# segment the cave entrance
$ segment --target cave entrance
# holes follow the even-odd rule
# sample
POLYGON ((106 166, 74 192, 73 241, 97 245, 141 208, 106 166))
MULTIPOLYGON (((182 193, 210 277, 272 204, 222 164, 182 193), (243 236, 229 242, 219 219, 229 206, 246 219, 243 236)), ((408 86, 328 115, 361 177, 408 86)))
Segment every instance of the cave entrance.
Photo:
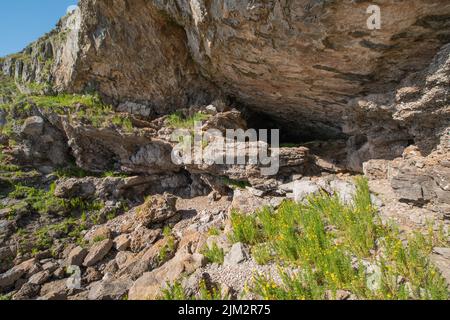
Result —
POLYGON ((285 146, 289 147, 307 145, 317 142, 338 141, 349 139, 347 135, 343 134, 341 130, 328 124, 305 119, 302 123, 295 118, 290 121, 282 120, 270 115, 248 111, 244 112, 245 119, 247 122, 248 128, 259 130, 260 129, 268 129, 270 135, 270 130, 275 129, 280 130, 280 146, 285 146))

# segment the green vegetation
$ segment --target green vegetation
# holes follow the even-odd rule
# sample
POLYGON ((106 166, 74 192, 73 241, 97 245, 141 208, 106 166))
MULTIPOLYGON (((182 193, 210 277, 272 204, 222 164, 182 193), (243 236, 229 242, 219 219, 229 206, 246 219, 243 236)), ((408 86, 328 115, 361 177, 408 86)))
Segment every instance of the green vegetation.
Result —
POLYGON ((170 227, 166 226, 163 231, 163 234, 166 241, 165 245, 160 249, 158 257, 159 257, 159 262, 162 263, 166 262, 175 252, 176 250, 176 242, 175 238, 172 233, 172 231, 170 227))
POLYGON ((226 294, 224 294, 220 288, 214 285, 208 285, 203 279, 198 286, 198 295, 188 295, 183 285, 179 281, 175 281, 173 284, 167 283, 166 288, 161 290, 162 292, 160 300, 199 300, 205 301, 211 300, 228 300, 231 298, 226 294))
POLYGON ((311 197, 306 204, 300 204, 290 201, 285 201, 278 210, 264 208, 252 215, 246 215, 233 212, 231 218, 233 230, 229 238, 235 242, 242 242, 252 246, 252 254, 257 262, 263 264, 272 261, 280 266, 279 272, 283 283, 276 283, 269 275, 256 275, 250 290, 265 299, 318 299, 333 298, 338 290, 344 290, 364 299, 448 299, 449 295, 444 280, 431 263, 429 257, 433 246, 448 244, 448 237, 443 231, 437 234, 431 231, 425 236, 419 233, 414 233, 407 238, 406 245, 402 240, 401 235, 394 227, 383 225, 377 217, 377 212, 371 202, 367 182, 360 177, 357 181, 357 190, 353 205, 342 204, 337 196, 322 195, 311 197), (366 269, 367 263, 380 272, 369 273, 366 269), (286 271, 290 268, 301 268, 296 274, 286 271), (380 278, 372 285, 368 285, 375 278, 380 278), (383 253, 376 258, 377 251, 383 253))
POLYGON ((93 243, 98 243, 108 239, 106 236, 99 235, 99 236, 94 237, 93 241, 92 239, 93 243))
POLYGON ((260 265, 264 265, 272 261, 273 259, 273 254, 272 256, 271 248, 265 244, 259 244, 252 247, 252 251, 251 253, 256 262, 260 265))
POLYGON ((88 95, 66 94, 53 95, 55 96, 47 95, 33 96, 27 97, 37 106, 43 108, 49 108, 58 110, 60 108, 70 107, 74 107, 79 104, 86 107, 90 109, 104 109, 109 107, 102 103, 99 97, 94 95, 88 95))
POLYGON ((0 96, 4 98, 7 97, 11 97, 17 94, 18 90, 16 85, 13 79, 2 74, 0 74, 0 96))
POLYGON ((9 195, 10 198, 18 199, 23 200, 30 205, 30 207, 40 214, 62 214, 66 213, 69 207, 66 201, 62 199, 58 198, 53 195, 55 186, 53 183, 49 191, 24 186, 20 185, 16 185, 14 190, 9 195))
POLYGON ((160 300, 178 300, 176 301, 183 300, 189 300, 184 288, 183 287, 180 282, 177 281, 172 284, 171 283, 167 283, 167 288, 162 290, 162 294, 161 295, 160 300))
POLYGON ((182 129, 192 129, 194 128, 195 122, 199 122, 207 120, 211 116, 198 112, 191 116, 186 118, 181 112, 177 112, 168 116, 167 122, 166 123, 172 127, 182 129))
POLYGON ((220 264, 220 265, 224 263, 224 258, 225 254, 223 249, 218 247, 217 243, 213 243, 211 247, 208 247, 206 244, 205 246, 201 251, 201 252, 207 259, 209 263, 215 263, 220 264))
POLYGON ((281 145, 280 143, 280 148, 296 148, 301 146, 300 144, 296 143, 282 143, 281 145))
MULTIPOLYGON (((34 255, 42 251, 50 249, 54 243, 54 239, 51 235, 57 234, 67 237, 73 240, 81 246, 84 242, 82 235, 83 231, 88 229, 87 225, 74 218, 67 218, 60 222, 59 223, 43 227, 37 230, 32 236, 33 247, 31 250, 34 255)), ((22 232, 22 236, 26 236, 26 233, 22 232)))
POLYGON ((54 196, 55 184, 52 184, 49 189, 41 189, 18 184, 12 185, 13 189, 7 196, 13 199, 21 200, 21 202, 9 207, 10 211, 7 217, 12 220, 20 213, 30 215, 34 213, 45 216, 48 215, 53 215, 52 220, 56 219, 59 222, 49 225, 47 225, 35 231, 31 231, 26 229, 19 229, 14 236, 18 238, 19 250, 21 253, 30 252, 34 255, 38 253, 52 248, 55 239, 60 239, 65 242, 70 241, 78 243, 80 245, 84 245, 84 241, 82 236, 82 232, 94 224, 98 224, 101 211, 104 207, 103 201, 87 201, 80 198, 73 198, 69 200, 59 198, 54 196))
POLYGON ((251 186, 249 182, 245 181, 234 180, 227 177, 223 177, 222 179, 223 183, 232 189, 244 189, 251 186))
POLYGON ((94 175, 92 173, 76 166, 77 165, 73 165, 59 168, 55 171, 55 175, 59 178, 72 178, 70 177, 78 178, 82 178, 94 175))
POLYGON ((221 230, 219 228, 215 227, 211 227, 208 231, 208 235, 211 236, 219 236, 221 234, 221 230))
POLYGON ((88 171, 78 167, 74 164, 64 167, 59 168, 55 171, 55 175, 59 178, 77 178, 94 177, 103 178, 110 177, 123 178, 127 178, 129 175, 119 172, 112 171, 108 171, 101 173, 97 173, 88 171))
POLYGON ((41 109, 49 110, 62 115, 67 115, 72 119, 77 119, 88 123, 97 128, 113 126, 123 130, 128 133, 133 132, 134 128, 130 117, 116 114, 110 105, 104 104, 97 94, 72 94, 42 95, 41 93, 46 91, 47 85, 35 83, 27 84, 33 93, 32 95, 19 94, 13 81, 8 78, 0 79, 0 92, 2 96, 8 94, 10 102, 0 105, 0 109, 8 112, 7 124, 2 130, 4 134, 11 135, 13 126, 18 124, 19 118, 25 118, 31 114, 31 110, 35 106, 41 109))
POLYGON ((103 208, 103 203, 99 201, 88 202, 78 198, 73 198, 69 200, 62 199, 54 196, 54 193, 56 185, 53 183, 48 191, 41 189, 19 185, 15 185, 15 189, 10 193, 8 197, 23 200, 27 203, 39 214, 63 214, 71 210, 78 210, 97 211, 103 208))
POLYGON ((12 296, 10 295, 0 295, 0 301, 5 301, 12 300, 12 296))

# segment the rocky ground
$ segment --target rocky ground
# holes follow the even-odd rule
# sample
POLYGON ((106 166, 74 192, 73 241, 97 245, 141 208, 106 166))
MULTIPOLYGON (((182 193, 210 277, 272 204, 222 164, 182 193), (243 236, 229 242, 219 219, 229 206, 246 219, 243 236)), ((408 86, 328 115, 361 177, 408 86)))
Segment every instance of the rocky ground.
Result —
MULTIPOLYGON (((189 298, 274 299, 448 299, 450 276, 450 245, 448 235, 450 211, 450 47, 442 33, 449 28, 437 17, 436 6, 417 0, 424 10, 420 14, 409 8, 402 23, 380 32, 380 44, 369 43, 365 33, 352 33, 353 45, 365 47, 348 51, 340 39, 350 30, 335 27, 324 12, 333 12, 342 17, 351 4, 302 6, 291 4, 269 6, 265 1, 250 9, 229 0, 229 7, 221 5, 180 7, 155 1, 150 3, 119 1, 119 6, 108 6, 108 1, 83 0, 78 11, 62 19, 56 29, 18 54, 0 59, 0 279, 0 299, 72 300, 189 298), (171 138, 177 128, 192 136, 194 120, 202 120, 201 132, 211 129, 281 128, 280 171, 268 177, 261 174, 263 166, 260 162, 244 165, 175 163, 170 156, 179 141, 171 138), (320 47, 327 63, 343 60, 344 71, 311 63, 320 47), (119 47, 130 37, 137 40, 125 59, 119 47), (357 55, 367 62, 368 74, 356 74, 357 55), (144 47, 141 28, 144 24, 151 38, 144 47), (383 85, 384 67, 396 65, 383 85), (300 75, 293 66, 315 66, 300 75), (302 58, 291 54, 291 48, 301 46, 302 58), (296 134, 296 128, 309 128, 313 134, 296 134), (327 29, 337 33, 316 42, 327 29), (311 29, 315 17, 321 21, 321 29, 311 29), (415 37, 429 39, 412 48, 415 37), (300 44, 296 39, 300 29, 317 31, 303 32, 300 44), (136 61, 150 61, 143 70, 136 61), (227 49, 222 46, 225 40, 235 44, 227 49), (247 37, 258 34, 260 42, 247 37), (404 59, 415 54, 414 62, 404 59), (264 65, 256 57, 268 59, 264 65), (313 212, 311 221, 303 219, 313 212)), ((238 155, 248 156, 254 143, 238 143, 238 155)), ((214 149, 215 137, 201 140, 206 153, 214 149)), ((449 9, 445 2, 439 12, 449 9)))

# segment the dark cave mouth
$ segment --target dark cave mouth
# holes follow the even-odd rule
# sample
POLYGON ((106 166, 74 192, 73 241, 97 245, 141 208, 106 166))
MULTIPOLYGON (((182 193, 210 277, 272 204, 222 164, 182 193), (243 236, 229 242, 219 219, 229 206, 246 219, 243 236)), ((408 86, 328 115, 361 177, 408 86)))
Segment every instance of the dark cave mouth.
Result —
POLYGON ((269 132, 269 142, 270 140, 270 131, 278 128, 280 135, 280 147, 291 147, 307 145, 313 142, 322 141, 326 142, 338 140, 346 140, 350 137, 342 133, 341 129, 326 123, 306 119, 302 122, 292 121, 287 121, 284 119, 279 119, 274 116, 250 111, 246 110, 243 114, 249 129, 256 129, 254 130, 267 129, 269 132))

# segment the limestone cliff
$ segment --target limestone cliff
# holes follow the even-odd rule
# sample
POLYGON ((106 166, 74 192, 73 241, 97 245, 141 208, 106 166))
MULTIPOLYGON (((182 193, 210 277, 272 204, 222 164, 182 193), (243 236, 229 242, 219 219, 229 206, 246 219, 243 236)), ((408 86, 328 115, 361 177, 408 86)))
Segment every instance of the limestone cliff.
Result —
MULTIPOLYGON (((205 298, 204 294, 219 294, 234 299, 288 298, 301 299, 448 299, 450 286, 448 229, 450 225, 450 6, 449 0, 82 0, 77 10, 61 19, 55 29, 18 53, 0 59, 0 299, 149 299, 177 293, 186 298, 205 298), (178 143, 193 136, 195 119, 202 119, 201 133, 211 128, 221 133, 227 129, 280 128, 282 145, 269 151, 279 156, 279 171, 269 175, 261 174, 266 165, 260 160, 243 164, 172 161, 178 143), (368 29, 368 5, 381 6, 381 29, 368 29), (81 274, 67 275, 67 266, 77 266, 81 274), (179 128, 186 135, 177 140, 172 135, 179 128), (289 274, 281 275, 277 263, 285 267, 289 274), (294 287, 281 283, 280 278, 294 282, 294 287)), ((235 157, 246 158, 265 141, 238 142, 235 157)), ((216 137, 202 136, 200 143, 204 152, 222 158, 226 150, 215 150, 216 137)))

